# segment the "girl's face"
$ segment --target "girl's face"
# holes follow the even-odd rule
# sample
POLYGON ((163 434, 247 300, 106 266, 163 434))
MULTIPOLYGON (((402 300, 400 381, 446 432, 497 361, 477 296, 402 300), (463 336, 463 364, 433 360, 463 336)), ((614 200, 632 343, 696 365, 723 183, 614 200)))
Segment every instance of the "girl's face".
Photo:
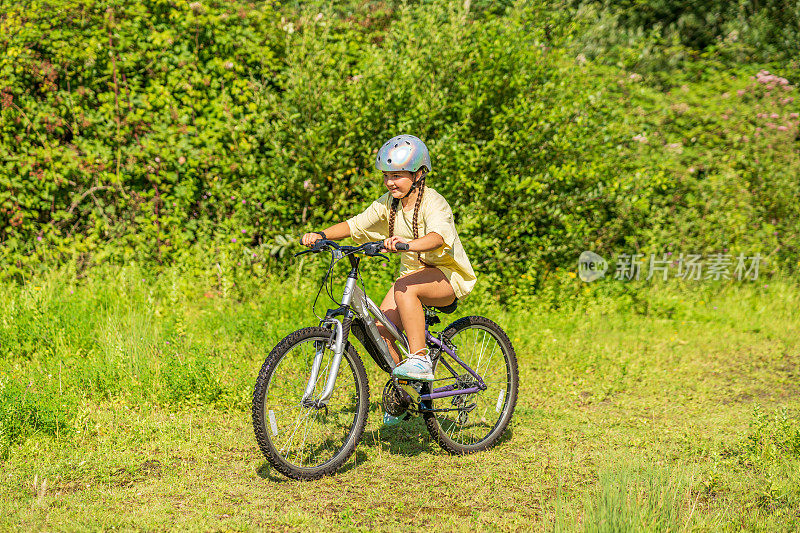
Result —
POLYGON ((391 172, 383 172, 384 184, 394 198, 400 199, 406 195, 412 187, 414 175, 411 171, 393 171, 391 172))

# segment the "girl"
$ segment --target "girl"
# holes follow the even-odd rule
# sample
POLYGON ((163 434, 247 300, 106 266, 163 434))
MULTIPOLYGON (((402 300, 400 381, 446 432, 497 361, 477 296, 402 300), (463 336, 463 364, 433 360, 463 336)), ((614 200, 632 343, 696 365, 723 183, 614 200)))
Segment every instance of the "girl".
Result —
POLYGON ((381 147, 376 158, 376 168, 383 172, 384 183, 389 191, 375 201, 362 213, 319 232, 306 233, 302 238, 303 245, 311 246, 320 238, 335 240, 352 237, 358 244, 383 239, 386 250, 397 252, 396 243, 407 243, 410 249, 401 255, 401 274, 386 295, 380 307, 386 315, 401 331, 405 330, 409 344, 410 356, 400 365, 401 359, 392 337, 383 326, 379 326, 380 333, 386 341, 396 364, 393 375, 399 378, 428 381, 434 380, 432 365, 425 344, 425 329, 423 305, 443 308, 448 312, 455 310, 458 301, 470 292, 476 281, 476 276, 466 255, 456 231, 450 206, 440 194, 425 186, 426 174, 432 170, 428 148, 419 138, 409 135, 399 135, 391 139, 381 147))

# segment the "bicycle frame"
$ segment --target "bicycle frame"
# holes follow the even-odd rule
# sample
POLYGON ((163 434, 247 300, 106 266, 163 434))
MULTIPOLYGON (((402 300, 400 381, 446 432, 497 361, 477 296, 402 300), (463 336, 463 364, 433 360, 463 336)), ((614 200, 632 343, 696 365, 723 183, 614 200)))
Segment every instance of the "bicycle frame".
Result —
MULTIPOLYGON (((360 258, 350 255, 349 259, 352 267, 345 283, 340 308, 329 310, 320 322, 320 326, 331 328, 334 332, 328 345, 334 353, 326 383, 322 393, 316 401, 319 406, 326 404, 333 392, 338 371, 353 321, 358 320, 364 328, 366 335, 365 341, 373 346, 364 346, 374 356, 370 348, 378 352, 391 373, 395 365, 387 344, 378 332, 377 323, 381 323, 400 345, 401 350, 407 354, 409 350, 407 338, 366 294, 357 283, 360 258), (336 316, 343 316, 342 321, 338 320, 336 316)), ((429 393, 421 394, 404 381, 399 382, 403 387, 417 402, 459 395, 472 394, 487 388, 481 377, 458 357, 455 350, 430 333, 426 324, 425 334, 426 344, 437 349, 439 354, 445 352, 477 381, 477 385, 467 388, 457 389, 453 384, 433 389, 429 393)), ((318 379, 325 346, 317 348, 309 379, 301 403, 307 403, 312 396, 318 379)), ((440 354, 434 364, 443 363, 454 377, 460 376, 440 354)), ((383 367, 380 360, 375 362, 383 367)))

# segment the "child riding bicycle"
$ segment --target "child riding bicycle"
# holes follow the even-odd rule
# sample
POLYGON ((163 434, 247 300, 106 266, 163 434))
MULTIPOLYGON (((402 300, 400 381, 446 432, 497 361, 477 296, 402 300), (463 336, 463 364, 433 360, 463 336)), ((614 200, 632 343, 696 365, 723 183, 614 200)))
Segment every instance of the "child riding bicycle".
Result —
POLYGON ((425 144, 415 136, 399 135, 391 139, 380 148, 376 157, 376 168, 383 172, 384 183, 389 191, 373 202, 363 213, 318 232, 305 233, 302 238, 303 245, 311 246, 321 238, 336 240, 352 237, 358 244, 383 239, 386 250, 399 253, 398 243, 408 243, 408 250, 401 253, 401 274, 386 294, 380 307, 386 316, 407 336, 409 348, 408 356, 403 363, 393 338, 382 325, 379 329, 397 366, 392 373, 394 377, 431 382, 434 378, 432 364, 425 342, 425 322, 423 305, 435 307, 451 312, 472 289, 476 281, 476 277, 456 231, 451 208, 443 196, 425 185, 426 176, 432 169, 429 152, 425 144))

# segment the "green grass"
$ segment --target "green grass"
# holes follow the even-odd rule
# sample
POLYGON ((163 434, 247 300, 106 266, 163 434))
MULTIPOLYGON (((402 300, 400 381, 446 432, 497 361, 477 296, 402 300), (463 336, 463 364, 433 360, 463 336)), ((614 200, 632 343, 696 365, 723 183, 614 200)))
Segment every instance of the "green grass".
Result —
POLYGON ((538 303, 537 297, 519 297, 525 308, 503 309, 484 287, 454 315, 485 314, 507 329, 520 358, 520 396, 509 435, 494 450, 467 457, 448 457, 433 443, 419 420, 392 429, 380 429, 379 395, 386 378, 366 356, 371 392, 371 415, 360 447, 337 476, 310 483, 289 481, 271 470, 255 444, 248 411, 253 382, 265 355, 286 333, 316 321, 310 310, 313 280, 238 280, 210 283, 185 277, 176 270, 153 280, 133 268, 107 269, 78 281, 61 272, 22 287, 3 286, 0 302, 0 529, 50 530, 145 529, 247 530, 254 529, 403 529, 412 528, 575 531, 796 530, 800 527, 800 327, 798 286, 786 279, 759 284, 639 286, 624 290, 612 280, 574 292, 580 296, 556 311, 538 303))

